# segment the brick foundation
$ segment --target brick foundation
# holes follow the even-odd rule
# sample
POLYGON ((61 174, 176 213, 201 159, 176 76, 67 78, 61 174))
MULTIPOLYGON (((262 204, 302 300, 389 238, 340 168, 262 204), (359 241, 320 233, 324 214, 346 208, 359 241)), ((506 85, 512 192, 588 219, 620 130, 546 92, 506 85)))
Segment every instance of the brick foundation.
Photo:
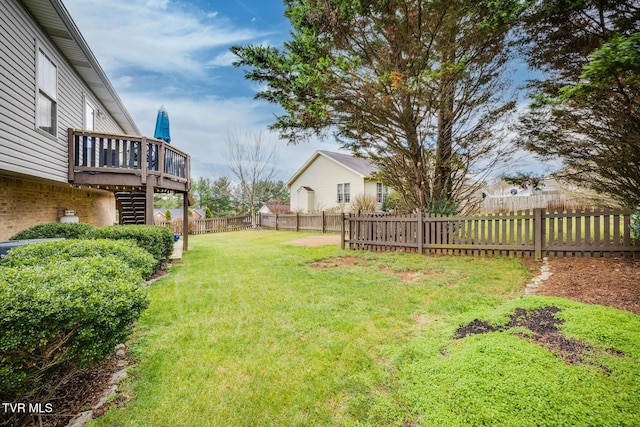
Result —
POLYGON ((8 239, 18 232, 31 226, 43 223, 58 222, 65 209, 75 210, 80 222, 87 223, 96 226, 104 226, 111 225, 117 221, 115 197, 112 193, 73 188, 68 186, 56 186, 0 176, 0 241, 8 239))

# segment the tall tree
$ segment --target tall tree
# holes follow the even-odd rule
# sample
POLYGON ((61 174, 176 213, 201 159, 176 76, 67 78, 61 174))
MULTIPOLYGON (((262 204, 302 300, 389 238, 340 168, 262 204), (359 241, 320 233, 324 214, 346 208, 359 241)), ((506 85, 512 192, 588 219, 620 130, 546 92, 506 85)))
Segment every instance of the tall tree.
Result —
POLYGON ((560 158, 566 167, 555 174, 615 197, 621 204, 633 206, 640 203, 640 32, 640 3, 636 0, 545 0, 534 3, 524 23, 525 34, 523 45, 530 65, 543 71, 543 78, 532 82, 530 86, 534 91, 534 101, 529 112, 523 119, 521 144, 544 158, 560 158))
POLYGON ((238 181, 240 193, 240 201, 251 216, 255 226, 255 215, 259 204, 263 201, 262 196, 264 192, 264 183, 273 180, 276 174, 277 149, 265 142, 261 133, 249 133, 242 135, 236 132, 228 134, 227 145, 227 165, 238 181))
POLYGON ((211 211, 215 216, 220 217, 228 216, 232 214, 236 213, 235 206, 235 202, 233 197, 234 189, 231 180, 227 177, 219 177, 212 184, 211 193, 212 191, 212 199, 210 205, 208 205, 211 211))
POLYGON ((239 58, 235 65, 250 67, 245 77, 268 85, 257 97, 281 105, 285 111, 272 126, 293 144, 312 135, 334 134, 344 146, 356 154, 369 156, 381 171, 380 177, 403 196, 408 206, 429 211, 433 200, 455 201, 475 190, 470 175, 484 173, 506 156, 497 125, 515 105, 504 101, 504 68, 509 58, 507 35, 520 10, 520 2, 516 0, 385 0, 366 0, 355 2, 348 0, 287 0, 286 14, 293 26, 292 38, 282 49, 266 46, 236 46, 231 49, 239 58))
POLYGON ((263 189, 261 197, 264 203, 273 203, 284 204, 288 203, 290 199, 290 195, 288 187, 286 185, 281 179, 277 181, 267 181, 262 183, 263 189))

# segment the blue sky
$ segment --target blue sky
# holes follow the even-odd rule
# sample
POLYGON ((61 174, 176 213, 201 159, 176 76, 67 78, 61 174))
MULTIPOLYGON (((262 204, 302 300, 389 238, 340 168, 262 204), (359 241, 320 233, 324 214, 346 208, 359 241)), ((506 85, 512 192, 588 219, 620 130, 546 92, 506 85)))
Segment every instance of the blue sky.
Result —
POLYGON ((318 149, 338 151, 338 145, 331 141, 315 141, 297 146, 289 146, 267 129, 279 107, 252 99, 259 87, 254 83, 244 79, 242 70, 231 65, 235 57, 228 50, 233 44, 267 44, 279 46, 289 37, 289 24, 283 15, 285 7, 282 0, 181 0, 62 0, 68 11, 138 126, 141 133, 153 137, 157 109, 163 104, 170 116, 172 144, 192 155, 192 177, 209 177, 232 176, 226 165, 225 154, 229 134, 262 133, 263 139, 278 146, 278 179, 287 180, 318 149))
MULTIPOLYGON (((160 105, 164 105, 170 116, 172 143, 192 156, 192 176, 214 178, 232 175, 226 166, 225 155, 227 140, 231 134, 243 135, 261 132, 263 139, 278 147, 278 178, 286 181, 317 149, 339 151, 338 145, 331 140, 315 141, 291 147, 267 129, 278 110, 278 106, 252 99, 260 88, 254 83, 244 79, 242 70, 231 65, 235 56, 228 51, 232 45, 263 44, 279 46, 289 37, 290 25, 283 15, 285 7, 282 0, 63 0, 64 4, 144 136, 153 136, 156 114, 160 105)), ((528 156, 526 169, 541 169, 528 156)))

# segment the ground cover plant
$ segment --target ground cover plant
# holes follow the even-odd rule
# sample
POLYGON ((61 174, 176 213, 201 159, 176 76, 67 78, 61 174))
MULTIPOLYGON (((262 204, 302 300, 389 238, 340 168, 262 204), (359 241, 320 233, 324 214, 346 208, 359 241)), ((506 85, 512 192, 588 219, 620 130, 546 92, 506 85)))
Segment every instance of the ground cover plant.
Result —
POLYGON ((124 385, 124 395, 132 398, 89 425, 96 426, 137 425, 226 426, 287 425, 408 426, 525 425, 638 425, 640 400, 640 317, 624 311, 548 297, 522 297, 528 272, 516 258, 427 257, 413 254, 342 251, 334 245, 310 248, 285 244, 302 236, 298 233, 249 231, 194 236, 181 264, 150 287, 151 306, 143 313, 130 349, 138 360, 131 382, 124 385), (554 347, 553 342, 571 347, 554 347))

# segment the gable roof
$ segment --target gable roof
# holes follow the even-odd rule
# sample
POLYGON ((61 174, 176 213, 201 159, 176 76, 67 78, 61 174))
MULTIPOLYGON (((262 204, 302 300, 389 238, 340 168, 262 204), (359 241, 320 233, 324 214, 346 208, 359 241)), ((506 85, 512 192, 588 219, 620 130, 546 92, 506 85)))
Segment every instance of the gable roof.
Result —
POLYGON ((76 72, 87 84, 109 114, 123 130, 126 134, 139 135, 140 133, 135 123, 127 110, 81 34, 61 0, 19 0, 43 30, 67 59, 76 72))
POLYGON ((322 150, 317 150, 311 157, 287 182, 288 187, 320 156, 324 157, 334 162, 339 164, 347 169, 364 178, 370 177, 372 173, 379 170, 368 158, 356 157, 346 154, 322 150))
MULTIPOLYGON (((182 208, 173 208, 169 209, 163 208, 154 208, 154 216, 159 214, 163 216, 164 217, 167 210, 171 211, 171 215, 172 219, 181 218, 183 217, 183 212, 184 212, 182 208)), ((197 209, 190 209, 190 211, 195 212, 197 212, 203 219, 204 215, 204 209, 200 208, 195 208, 197 209)))

